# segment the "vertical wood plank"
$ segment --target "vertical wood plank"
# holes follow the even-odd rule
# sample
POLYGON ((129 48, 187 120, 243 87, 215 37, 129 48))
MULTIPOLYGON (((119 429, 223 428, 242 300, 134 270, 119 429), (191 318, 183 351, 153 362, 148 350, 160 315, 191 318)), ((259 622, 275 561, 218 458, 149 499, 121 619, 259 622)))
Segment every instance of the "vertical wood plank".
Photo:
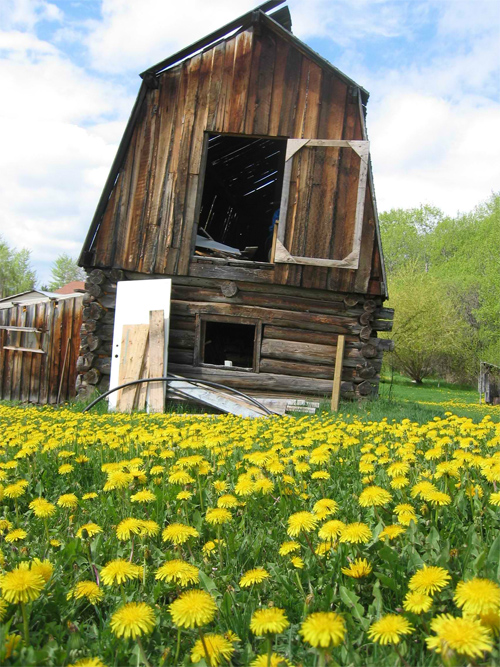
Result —
POLYGON ((343 334, 339 334, 337 341, 336 359, 335 364, 333 384, 331 404, 331 409, 334 413, 338 411, 340 398, 340 390, 342 370, 345 341, 345 337, 343 334))
POLYGON ((233 74, 229 103, 226 107, 227 113, 224 119, 224 132, 243 133, 245 122, 245 114, 250 76, 250 68, 252 60, 252 51, 253 31, 242 31, 236 38, 235 52, 233 74))
POLYGON ((283 83, 274 79, 274 69, 276 53, 276 44, 274 36, 266 31, 264 31, 259 38, 261 42, 261 51, 258 65, 257 92, 253 122, 253 133, 257 135, 265 135, 270 134, 269 129, 270 114, 273 91, 273 84, 278 88, 282 87, 283 83))
MULTIPOLYGON (((160 377, 164 375, 164 338, 165 334, 164 323, 164 310, 157 310, 155 311, 150 311, 149 338, 149 377, 160 377)), ((164 412, 164 382, 150 383, 149 388, 149 404, 150 412, 164 412)))
MULTIPOLYGON (((119 370, 119 384, 123 384, 138 379, 142 365, 146 347, 149 331, 149 324, 141 325, 124 325, 123 329, 121 345, 121 354, 119 370)), ((138 389, 138 385, 134 385, 122 389, 118 391, 117 404, 117 409, 122 412, 130 412, 133 408, 135 402, 138 389)))

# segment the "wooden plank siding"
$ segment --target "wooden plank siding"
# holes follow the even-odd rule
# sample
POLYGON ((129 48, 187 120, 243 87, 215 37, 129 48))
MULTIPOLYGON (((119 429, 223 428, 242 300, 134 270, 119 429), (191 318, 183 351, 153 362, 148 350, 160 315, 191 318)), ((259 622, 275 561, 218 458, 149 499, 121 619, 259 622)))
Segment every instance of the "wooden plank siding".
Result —
MULTIPOLYGON (((262 25, 245 29, 160 74, 157 89, 148 89, 125 157, 93 243, 94 256, 87 268, 116 268, 152 275, 213 275, 213 264, 192 258, 192 245, 196 227, 196 210, 201 191, 204 137, 206 131, 287 138, 336 139, 363 139, 358 92, 333 71, 317 63, 284 37, 262 25)), ((331 147, 300 150, 293 162, 285 245, 293 255, 340 259, 349 254, 353 239, 359 157, 352 149, 331 147)), ((256 279, 272 284, 339 292, 383 295, 380 261, 376 247, 372 193, 367 189, 359 270, 275 264, 266 272, 242 266, 255 271, 256 279)))
POLYGON ((65 401, 75 397, 76 365, 80 344, 80 330, 82 318, 82 296, 77 297, 25 303, 0 310, 0 326, 10 326, 31 327, 43 330, 43 334, 37 336, 44 354, 24 351, 32 347, 34 334, 19 332, 16 346, 24 350, 5 349, 7 330, 0 330, 0 400, 11 400, 39 404, 56 403, 58 394, 61 388, 60 400, 65 401))

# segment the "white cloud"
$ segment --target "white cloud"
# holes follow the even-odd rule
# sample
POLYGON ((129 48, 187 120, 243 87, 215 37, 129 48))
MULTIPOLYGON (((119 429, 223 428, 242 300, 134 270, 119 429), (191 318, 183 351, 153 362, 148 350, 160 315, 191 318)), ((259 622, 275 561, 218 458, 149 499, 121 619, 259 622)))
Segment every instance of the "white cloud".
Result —
POLYGON ((203 0, 185 0, 181 3, 177 3, 174 10, 171 3, 160 0, 102 0, 102 21, 89 23, 89 32, 86 39, 93 67, 103 72, 118 73, 126 71, 138 72, 160 61, 185 46, 201 38, 240 15, 252 9, 255 5, 254 0, 218 0, 214 3, 203 0))
POLYGON ((434 97, 411 92, 385 96, 381 99, 370 124, 375 184, 379 209, 408 208, 424 203, 436 205, 450 215, 470 210, 481 201, 485 200, 500 185, 500 138, 493 130, 500 125, 500 103, 489 102, 478 107, 467 103, 456 104, 434 97))

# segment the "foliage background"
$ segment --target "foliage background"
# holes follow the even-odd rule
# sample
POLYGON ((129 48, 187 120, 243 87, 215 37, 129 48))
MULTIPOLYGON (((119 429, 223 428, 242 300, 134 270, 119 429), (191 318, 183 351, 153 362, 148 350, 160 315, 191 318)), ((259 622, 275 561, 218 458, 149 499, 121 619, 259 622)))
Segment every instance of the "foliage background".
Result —
POLYGON ((439 209, 427 205, 412 209, 393 209, 380 215, 382 241, 388 277, 389 301, 388 306, 395 309, 394 329, 390 336, 396 342, 396 349, 388 361, 397 370, 418 381, 430 375, 440 376, 449 381, 476 383, 480 359, 500 366, 500 194, 496 193, 472 212, 454 217, 445 216, 439 209))

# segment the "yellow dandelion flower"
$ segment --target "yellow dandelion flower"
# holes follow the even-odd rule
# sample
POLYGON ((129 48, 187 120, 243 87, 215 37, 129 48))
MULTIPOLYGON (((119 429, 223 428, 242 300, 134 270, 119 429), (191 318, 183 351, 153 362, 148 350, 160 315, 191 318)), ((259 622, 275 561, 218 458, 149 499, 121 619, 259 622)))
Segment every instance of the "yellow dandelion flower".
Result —
POLYGON ((3 621, 7 611, 8 605, 6 601, 0 598, 0 622, 3 621))
POLYGON ((155 536, 160 532, 160 526, 153 520, 141 520, 140 536, 146 536, 150 537, 155 536))
POLYGON ((319 556, 331 556, 331 551, 336 549, 337 545, 337 541, 323 541, 316 546, 315 553, 319 556))
POLYGON ((320 647, 325 648, 337 646, 343 642, 346 631, 345 622, 341 616, 334 612, 318 612, 308 615, 302 624, 299 632, 302 636, 304 641, 316 648, 320 647))
POLYGON ((58 468, 58 472, 60 475, 64 475, 69 474, 74 470, 74 466, 70 464, 63 464, 58 468))
POLYGON ((213 619, 217 610, 215 601, 210 594, 202 590, 193 589, 181 594, 176 600, 169 605, 169 610, 175 625, 184 628, 192 628, 201 626, 210 623, 213 619))
POLYGON ((500 506, 500 490, 499 492, 491 493, 489 499, 489 503, 495 506, 500 506))
POLYGON ((116 534, 119 540, 125 540, 130 539, 132 535, 136 535, 141 533, 143 525, 143 521, 132 517, 128 517, 119 523, 116 529, 116 534))
POLYGON ((16 499, 20 497, 25 494, 27 484, 20 483, 25 480, 22 480, 18 482, 7 486, 3 490, 4 496, 11 499, 16 499))
POLYGON ((95 582, 88 580, 83 580, 85 581, 78 582, 70 591, 67 595, 68 601, 72 598, 77 599, 86 598, 90 603, 95 604, 104 598, 104 592, 95 582))
POLYGON ((0 534, 3 534, 3 532, 7 531, 7 532, 11 530, 13 526, 13 525, 9 520, 5 519, 0 519, 0 534))
POLYGON ((134 475, 120 470, 117 470, 109 473, 108 478, 103 488, 104 491, 109 491, 123 489, 128 487, 134 479, 134 475))
POLYGON ((245 572, 241 578, 239 583, 240 587, 244 588, 252 586, 260 583, 271 576, 269 574, 263 567, 257 567, 259 568, 252 569, 245 572))
POLYGON ((57 548, 61 547, 62 543, 60 540, 55 539, 51 539, 50 541, 50 545, 55 548, 57 548))
POLYGON ((106 666, 99 657, 91 657, 87 658, 83 658, 74 663, 68 665, 67 667, 106 667, 106 666))
POLYGON ((388 540, 392 540, 400 535, 406 533, 405 529, 400 526, 396 525, 389 525, 384 528, 379 535, 379 539, 383 541, 388 540))
POLYGON ((359 522, 355 522, 346 525, 342 530, 339 541, 342 543, 366 543, 372 538, 372 531, 366 524, 359 522))
POLYGON ((406 618, 393 614, 388 614, 372 624, 368 632, 368 637, 372 640, 382 645, 399 643, 401 635, 411 634, 414 629, 406 618))
POLYGON ((361 578, 369 575, 372 571, 372 567, 366 559, 357 558, 349 567, 341 569, 342 573, 350 577, 355 578, 361 578))
POLYGON ((432 505, 445 506, 451 504, 451 497, 447 493, 441 492, 437 490, 430 490, 426 495, 426 501, 431 503, 432 505))
POLYGON ((108 586, 115 585, 119 585, 127 582, 128 580, 137 579, 141 577, 143 573, 142 567, 123 559, 114 559, 116 560, 109 561, 104 568, 102 568, 100 575, 103 583, 108 586))
POLYGON ((199 532, 193 527, 180 523, 172 523, 163 530, 162 535, 162 540, 174 543, 175 544, 182 544, 189 540, 192 537, 199 537, 199 532))
POLYGON ((396 489, 396 490, 404 488, 410 484, 410 483, 407 477, 403 476, 399 476, 393 478, 390 483, 391 488, 396 489))
POLYGON ((301 546, 300 543, 293 541, 286 541, 281 544, 279 551, 279 556, 285 556, 296 551, 300 550, 301 546))
POLYGON ((422 569, 416 572, 416 574, 412 576, 409 582, 409 590, 427 594, 434 594, 434 592, 442 590, 450 581, 450 574, 444 569, 437 566, 428 566, 424 565, 422 569))
POLYGON ((140 603, 130 602, 121 607, 113 614, 110 625, 112 632, 118 637, 130 638, 134 639, 142 635, 151 633, 155 625, 155 615, 153 609, 145 603, 141 602, 140 603))
POLYGON ((148 490, 143 490, 138 492, 131 496, 130 500, 135 503, 136 502, 142 502, 147 503, 152 502, 156 500, 156 495, 152 491, 148 490))
POLYGON ((403 608, 407 611, 418 614, 429 611, 432 606, 432 598, 424 593, 416 592, 408 592, 403 603, 403 608))
POLYGON ((193 495, 193 493, 189 491, 181 491, 177 494, 176 499, 179 500, 190 500, 193 495))
POLYGON ((388 491, 377 486, 368 486, 361 493, 358 500, 359 504, 363 507, 368 507, 381 506, 387 504, 392 499, 392 495, 388 491))
POLYGON ((40 595, 45 583, 44 579, 39 572, 32 571, 27 563, 21 563, 18 567, 7 573, 0 579, 0 586, 4 598, 7 602, 16 603, 26 603, 37 599, 40 595))
POLYGON ((227 482, 222 480, 215 480, 213 484, 214 488, 217 493, 222 493, 227 490, 228 486, 227 482))
POLYGON ((218 498, 217 503, 217 508, 231 509, 237 507, 239 503, 238 499, 234 495, 228 494, 224 494, 218 498))
POLYGON ((155 579, 170 582, 175 582, 184 587, 193 584, 199 583, 199 572, 198 568, 180 559, 173 559, 163 564, 156 572, 155 579))
POLYGON ((29 508, 32 509, 36 517, 41 518, 47 518, 53 514, 56 510, 56 506, 43 498, 38 498, 29 503, 29 508))
POLYGON ((458 607, 463 609, 463 614, 487 614, 491 612, 497 612, 500 608, 500 586, 491 580, 482 578, 474 578, 466 582, 464 581, 459 582, 455 590, 454 600, 458 607))
POLYGON ((230 511, 226 509, 218 507, 219 508, 211 508, 207 509, 206 515, 206 519, 209 524, 214 525, 222 525, 232 520, 232 515, 230 511))
POLYGON ((39 574, 43 578, 45 583, 47 583, 51 577, 54 571, 54 567, 52 563, 46 559, 43 561, 37 558, 34 558, 31 564, 31 571, 39 574))
POLYGON ((342 530, 346 527, 345 523, 339 520, 331 520, 322 525, 318 532, 318 536, 320 540, 327 541, 332 541, 341 534, 342 530))
POLYGON ((234 652, 234 648, 232 644, 227 638, 222 635, 209 633, 204 635, 204 642, 199 638, 191 651, 191 659, 193 663, 197 663, 204 659, 210 667, 217 667, 223 662, 229 662, 234 652))
POLYGON ((183 470, 179 470, 174 472, 170 474, 168 478, 168 482, 172 484, 178 484, 182 485, 189 484, 195 482, 195 480, 190 474, 183 470))
POLYGON ((318 522, 318 518, 310 512, 306 511, 302 511, 293 514, 289 517, 287 534, 291 537, 296 537, 302 532, 309 532, 315 528, 318 522))
POLYGON ((58 506, 71 509, 75 508, 78 504, 78 499, 76 495, 72 493, 64 494, 60 496, 57 502, 58 506))
POLYGON ((98 525, 92 522, 83 525, 76 531, 76 536, 82 539, 85 539, 93 537, 98 534, 103 532, 103 529, 98 525))
POLYGON ((324 498, 319 500, 314 504, 313 508, 313 512, 317 517, 320 520, 324 519, 326 516, 333 515, 337 512, 339 508, 338 503, 332 499, 324 498))
POLYGON ((460 655, 464 655, 474 658, 479 658, 483 657, 483 653, 491 651, 493 647, 493 641, 489 630, 482 625, 480 621, 472 617, 460 618, 455 618, 448 614, 442 614, 435 617, 431 622, 431 630, 436 633, 436 637, 430 637, 426 638, 427 646, 438 653, 454 651, 460 655))
POLYGON ((289 622, 283 609, 275 607, 270 607, 255 611, 251 618, 250 627, 251 630, 255 635, 260 636, 270 634, 277 634, 282 632, 289 626, 289 622))
POLYGON ((26 538, 28 534, 25 530, 21 529, 14 529, 9 532, 5 537, 5 541, 8 543, 13 543, 17 541, 20 541, 26 538))
POLYGON ((304 560, 300 557, 299 556, 295 556, 290 558, 290 561, 293 566, 298 569, 303 569, 305 565, 305 564, 304 560))
POLYGON ((311 476, 311 479, 318 479, 323 480, 330 479, 330 474, 326 471, 322 470, 314 472, 311 476))
POLYGON ((88 492, 90 493, 86 493, 82 496, 82 500, 85 500, 94 499, 98 497, 98 494, 95 492, 88 492))

